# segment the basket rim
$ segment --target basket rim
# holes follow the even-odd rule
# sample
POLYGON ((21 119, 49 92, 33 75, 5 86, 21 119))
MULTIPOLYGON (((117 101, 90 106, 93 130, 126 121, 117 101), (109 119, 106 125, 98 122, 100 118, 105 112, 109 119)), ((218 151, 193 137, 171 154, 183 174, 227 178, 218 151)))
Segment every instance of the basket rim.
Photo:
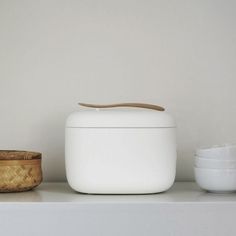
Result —
POLYGON ((42 154, 39 152, 32 151, 18 150, 0 150, 0 160, 4 161, 4 160, 41 160, 42 154), (12 159, 10 156, 7 155, 12 155, 12 159), (28 159, 28 156, 30 156, 30 158, 28 159), (19 153, 19 157, 17 156, 19 153))

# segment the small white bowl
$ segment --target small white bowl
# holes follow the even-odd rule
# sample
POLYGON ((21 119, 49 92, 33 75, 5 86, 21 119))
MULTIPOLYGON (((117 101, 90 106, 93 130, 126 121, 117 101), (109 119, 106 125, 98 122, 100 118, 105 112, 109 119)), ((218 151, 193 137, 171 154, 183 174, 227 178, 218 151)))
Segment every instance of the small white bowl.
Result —
POLYGON ((201 188, 208 191, 213 192, 232 192, 236 191, 236 169, 216 169, 198 168, 194 168, 195 173, 195 177, 196 181, 201 188))
POLYGON ((236 169, 236 160, 223 160, 211 159, 203 158, 196 156, 195 157, 195 166, 200 168, 221 169, 236 169))
POLYGON ((226 146, 221 146, 208 148, 198 149, 196 151, 196 155, 202 158, 206 158, 222 160, 236 160, 236 145, 224 145, 226 146))

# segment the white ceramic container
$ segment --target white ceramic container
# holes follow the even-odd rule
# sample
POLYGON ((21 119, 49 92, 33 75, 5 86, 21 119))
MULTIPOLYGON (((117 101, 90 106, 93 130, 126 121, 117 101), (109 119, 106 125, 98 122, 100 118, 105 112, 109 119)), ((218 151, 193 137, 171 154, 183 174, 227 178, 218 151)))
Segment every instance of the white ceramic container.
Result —
POLYGON ((230 169, 235 168, 236 170, 236 160, 223 160, 223 157, 222 160, 214 159, 200 158, 202 157, 195 156, 195 166, 201 168, 211 168, 216 169, 214 168, 223 169, 230 169))
POLYGON ((199 149, 196 151, 196 155, 202 158, 212 159, 225 160, 236 160, 236 145, 225 145, 221 146, 218 146, 214 147, 204 148, 199 149))
POLYGON ((216 169, 198 168, 194 167, 195 173, 195 177, 196 181, 201 188, 208 191, 215 192, 232 192, 236 191, 236 169, 216 169))
POLYGON ((69 116, 66 122, 66 143, 65 147, 66 165, 66 171, 67 179, 71 187, 78 192, 104 194, 136 194, 155 193, 164 191, 170 188, 174 182, 176 169, 176 152, 175 129, 175 123, 172 117, 165 112, 142 108, 112 108, 108 109, 97 109, 83 110, 74 113, 69 116))

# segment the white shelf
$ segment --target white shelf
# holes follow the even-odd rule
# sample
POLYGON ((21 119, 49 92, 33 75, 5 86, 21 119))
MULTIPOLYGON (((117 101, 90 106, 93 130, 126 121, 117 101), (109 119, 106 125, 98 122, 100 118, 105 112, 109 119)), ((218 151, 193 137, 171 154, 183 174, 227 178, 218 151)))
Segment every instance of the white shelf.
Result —
POLYGON ((205 192, 199 189, 195 183, 187 182, 174 183, 176 184, 169 191, 161 194, 143 195, 94 195, 80 194, 75 192, 65 183, 43 183, 33 191, 18 193, 0 194, 0 225, 1 233, 5 236, 18 234, 23 236, 32 235, 36 236, 39 235, 83 235, 81 236, 94 235, 110 236, 123 235, 133 236, 142 235, 159 235, 163 236, 168 235, 192 235, 190 236, 199 235, 228 235, 236 235, 236 194, 214 194, 205 192))

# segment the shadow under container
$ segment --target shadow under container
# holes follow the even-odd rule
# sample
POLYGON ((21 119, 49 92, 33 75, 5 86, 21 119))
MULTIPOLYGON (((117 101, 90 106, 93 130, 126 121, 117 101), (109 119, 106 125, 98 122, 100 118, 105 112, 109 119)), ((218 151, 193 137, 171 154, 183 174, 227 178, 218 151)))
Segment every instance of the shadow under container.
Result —
POLYGON ((69 116, 66 122, 65 152, 66 160, 66 173, 68 182, 71 187, 78 192, 96 194, 142 194, 163 192, 170 188, 174 182, 176 170, 176 151, 175 128, 175 123, 172 117, 165 112, 136 108, 129 109, 102 109, 84 110, 73 113, 69 116))

